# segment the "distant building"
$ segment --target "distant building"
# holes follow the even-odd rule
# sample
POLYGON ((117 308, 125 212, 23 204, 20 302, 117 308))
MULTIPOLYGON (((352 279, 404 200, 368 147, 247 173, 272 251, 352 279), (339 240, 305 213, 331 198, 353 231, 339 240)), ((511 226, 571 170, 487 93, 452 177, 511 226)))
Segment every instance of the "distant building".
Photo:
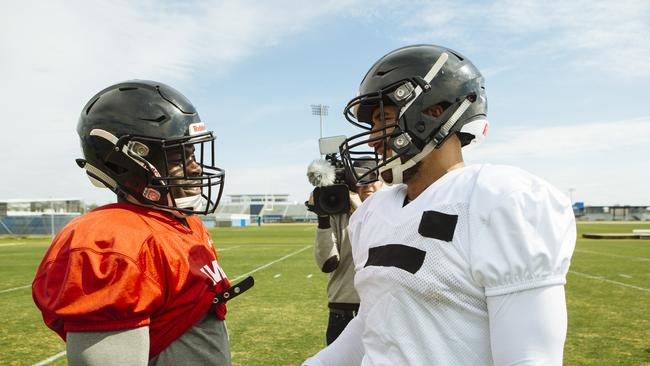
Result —
POLYGON ((75 198, 51 198, 47 199, 22 199, 0 200, 0 234, 19 235, 53 235, 57 232, 70 221, 81 214, 85 211, 85 206, 83 200, 75 198))
POLYGON ((650 206, 585 206, 577 212, 574 205, 574 213, 576 214, 576 218, 581 221, 650 221, 650 206))
POLYGON ((0 215, 4 214, 4 216, 34 215, 51 214, 49 213, 60 214, 79 214, 84 212, 85 208, 83 200, 75 198, 49 198, 47 199, 20 199, 0 200, 0 215))

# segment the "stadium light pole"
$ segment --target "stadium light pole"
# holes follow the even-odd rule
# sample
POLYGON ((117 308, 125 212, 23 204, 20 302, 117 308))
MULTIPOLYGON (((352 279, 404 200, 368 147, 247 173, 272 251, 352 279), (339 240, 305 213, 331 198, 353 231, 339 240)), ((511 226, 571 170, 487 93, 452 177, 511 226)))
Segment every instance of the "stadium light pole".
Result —
POLYGON ((569 191, 570 199, 571 204, 573 205, 574 201, 573 203, 573 192, 576 190, 573 188, 569 188, 568 191, 569 191))
POLYGON ((329 106, 321 104, 316 105, 312 103, 311 107, 312 111, 312 115, 316 115, 320 117, 320 138, 324 137, 323 136, 323 117, 328 115, 328 112, 329 106))

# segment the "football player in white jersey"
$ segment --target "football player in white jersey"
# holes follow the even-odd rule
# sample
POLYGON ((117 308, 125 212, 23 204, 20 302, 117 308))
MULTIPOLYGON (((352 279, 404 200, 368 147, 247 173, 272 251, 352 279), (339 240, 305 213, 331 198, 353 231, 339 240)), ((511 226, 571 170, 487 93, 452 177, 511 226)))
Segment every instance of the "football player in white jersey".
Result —
MULTIPOLYGON (((341 146, 343 160, 347 167, 371 153, 378 163, 376 171, 384 182, 395 187, 373 194, 351 217, 349 227, 355 270, 355 285, 361 300, 359 313, 337 340, 304 363, 309 366, 342 365, 386 366, 461 365, 561 365, 567 326, 564 286, 576 238, 575 221, 569 199, 557 189, 541 179, 517 168, 490 164, 464 165, 461 148, 483 138, 487 129, 487 100, 482 75, 467 58, 448 48, 430 45, 415 45, 393 50, 374 64, 361 83, 359 96, 349 102, 344 113, 350 122, 366 131, 348 139, 341 146)), ((371 171, 355 177, 361 184, 371 175, 371 171)))

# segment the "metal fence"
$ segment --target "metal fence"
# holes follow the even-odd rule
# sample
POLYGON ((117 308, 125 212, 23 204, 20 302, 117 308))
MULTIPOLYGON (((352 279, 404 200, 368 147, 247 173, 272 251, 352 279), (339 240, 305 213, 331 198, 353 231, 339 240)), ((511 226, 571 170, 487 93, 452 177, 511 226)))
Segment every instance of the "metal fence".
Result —
POLYGON ((30 215, 10 216, 0 217, 0 234, 11 235, 51 235, 55 234, 69 222, 80 215, 68 214, 60 214, 58 215, 30 215))

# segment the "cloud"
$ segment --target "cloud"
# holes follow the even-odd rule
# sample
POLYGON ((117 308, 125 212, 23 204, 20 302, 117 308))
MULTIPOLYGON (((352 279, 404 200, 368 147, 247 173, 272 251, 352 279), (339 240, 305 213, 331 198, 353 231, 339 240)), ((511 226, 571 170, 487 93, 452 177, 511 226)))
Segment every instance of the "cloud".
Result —
POLYGON ((614 204, 643 205, 650 204, 646 182, 650 181, 650 171, 647 167, 647 156, 650 156, 650 116, 627 120, 586 123, 577 125, 536 128, 512 128, 492 129, 483 145, 464 149, 464 155, 468 163, 490 163, 514 165, 529 171, 549 181, 568 195, 569 189, 574 189, 574 199, 593 205, 610 205, 614 204))
MULTIPOLYGON (((73 160, 79 153, 77 137, 72 133, 82 105, 97 91, 113 82, 134 78, 161 80, 186 91, 200 82, 207 71, 213 78, 233 72, 244 61, 252 59, 283 43, 300 38, 302 32, 346 18, 361 19, 389 44, 396 39, 411 42, 431 42, 434 38, 448 41, 469 52, 475 49, 507 55, 511 63, 484 68, 487 75, 513 72, 531 56, 573 63, 574 67, 588 66, 610 74, 644 77, 650 76, 648 36, 650 2, 637 0, 607 1, 498 1, 487 3, 430 1, 400 2, 387 0, 365 1, 339 0, 306 3, 298 0, 285 0, 269 2, 195 1, 188 2, 132 1, 83 1, 47 2, 26 0, 5 3, 0 18, 0 74, 0 105, 3 111, 0 151, 4 164, 0 198, 8 198, 79 195, 91 202, 104 202, 114 197, 109 191, 93 189, 73 160)), ((545 162, 549 155, 554 159, 592 154, 617 156, 633 148, 647 154, 648 119, 586 124, 576 127, 523 130, 495 128, 476 157, 518 163, 545 162)), ((303 141, 304 136, 292 135, 275 151, 257 150, 266 156, 289 154, 297 159, 308 155, 303 164, 290 165, 296 160, 284 161, 285 165, 227 167, 226 193, 258 192, 268 188, 277 193, 291 193, 300 197, 311 189, 303 176, 306 165, 317 154, 315 141, 303 141)), ((288 114, 292 107, 274 103, 246 109, 239 121, 246 130, 271 115, 288 114)), ((231 139, 218 146, 243 147, 238 139, 231 139)), ((255 137, 261 139, 272 137, 271 127, 267 135, 255 130, 255 137)), ((259 60, 256 67, 272 67, 259 60)))
POLYGON ((134 78, 160 80, 183 90, 197 81, 197 73, 209 68, 211 76, 223 75, 236 67, 238 63, 282 42, 319 22, 321 18, 348 11, 352 1, 343 0, 318 2, 305 7, 301 1, 260 2, 253 6, 246 2, 212 1, 175 2, 143 1, 85 1, 47 2, 28 0, 5 3, 0 18, 0 77, 4 86, 0 89, 0 101, 3 111, 0 151, 5 160, 5 171, 9 172, 0 190, 0 198, 78 194, 96 196, 66 181, 81 174, 72 159, 79 156, 77 137, 72 132, 82 106, 95 92, 115 82, 134 78))
POLYGON ((591 154, 633 150, 638 152, 643 151, 650 153, 650 116, 635 119, 618 121, 587 123, 574 125, 537 128, 506 128, 490 132, 484 146, 479 146, 475 149, 480 151, 480 159, 504 159, 549 158, 575 156, 587 156, 591 154))
POLYGON ((134 2, 126 1, 109 2, 89 1, 74 1, 59 3, 31 1, 5 3, 0 42, 3 56, 0 63, 10 81, 17 85, 38 81, 66 81, 65 87, 94 84, 90 87, 93 91, 109 82, 136 76, 182 80, 189 78, 194 71, 210 64, 212 72, 223 73, 242 59, 279 43, 285 36, 295 33, 312 24, 314 20, 345 8, 347 1, 333 1, 298 7, 299 1, 284 1, 258 4, 254 6, 239 2, 197 1, 178 5, 150 0, 134 2))
POLYGON ((400 38, 408 43, 419 42, 429 43, 433 40, 440 40, 471 52, 487 51, 493 55, 506 54, 511 63, 524 63, 521 57, 535 56, 570 64, 575 68, 590 67, 604 72, 631 77, 649 77, 650 73, 647 62, 650 57, 650 44, 647 40, 650 35, 650 2, 643 0, 624 0, 620 1, 600 0, 579 0, 573 1, 551 0, 547 1, 531 0, 499 0, 490 2, 453 2, 435 1, 413 5, 420 8, 417 12, 428 16, 407 19, 402 25, 412 30, 400 38), (477 33, 481 33, 481 42, 477 43, 477 33))

